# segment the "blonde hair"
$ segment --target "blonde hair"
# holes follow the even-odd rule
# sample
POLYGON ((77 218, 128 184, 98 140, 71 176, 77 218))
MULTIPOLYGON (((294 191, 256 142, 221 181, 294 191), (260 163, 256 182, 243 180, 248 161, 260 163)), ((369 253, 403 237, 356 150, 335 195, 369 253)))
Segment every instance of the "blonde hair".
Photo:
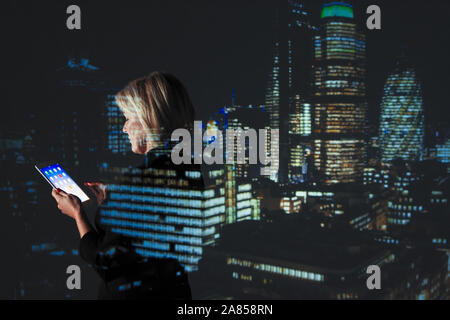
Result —
POLYGON ((147 76, 132 81, 116 95, 116 103, 123 112, 127 111, 136 115, 144 129, 147 138, 149 138, 154 142, 164 141, 170 138, 171 133, 178 128, 182 128, 191 129, 195 118, 195 110, 186 89, 180 81, 174 76, 170 74, 162 72, 153 72, 147 76))

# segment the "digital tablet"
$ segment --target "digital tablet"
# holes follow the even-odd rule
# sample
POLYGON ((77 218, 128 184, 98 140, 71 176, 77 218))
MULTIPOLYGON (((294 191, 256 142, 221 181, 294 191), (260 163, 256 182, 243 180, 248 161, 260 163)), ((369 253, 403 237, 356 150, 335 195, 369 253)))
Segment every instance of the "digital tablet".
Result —
POLYGON ((83 202, 89 200, 89 198, 67 173, 58 163, 50 163, 46 163, 36 164, 35 167, 48 183, 54 188, 58 188, 64 191, 69 194, 75 195, 83 202))

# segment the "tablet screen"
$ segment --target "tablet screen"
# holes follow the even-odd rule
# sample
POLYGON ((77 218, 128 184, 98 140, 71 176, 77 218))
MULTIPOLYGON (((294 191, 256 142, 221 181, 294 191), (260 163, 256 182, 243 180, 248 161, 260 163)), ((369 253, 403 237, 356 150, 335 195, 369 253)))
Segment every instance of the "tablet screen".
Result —
POLYGON ((67 193, 72 194, 76 196, 83 202, 90 199, 82 190, 70 177, 59 164, 56 164, 45 167, 39 169, 41 172, 47 179, 55 188, 59 188, 67 193))

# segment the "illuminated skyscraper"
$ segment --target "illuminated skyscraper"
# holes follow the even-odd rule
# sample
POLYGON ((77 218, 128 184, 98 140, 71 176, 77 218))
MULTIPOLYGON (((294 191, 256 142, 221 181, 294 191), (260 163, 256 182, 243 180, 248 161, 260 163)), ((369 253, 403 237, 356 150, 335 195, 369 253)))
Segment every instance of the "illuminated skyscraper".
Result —
MULTIPOLYGON (((155 161, 150 168, 132 168, 120 166, 110 166, 102 167, 110 183, 108 183, 109 200, 100 207, 101 224, 114 232, 134 239, 133 244, 137 253, 145 257, 164 258, 176 258, 189 272, 197 270, 204 246, 213 245, 220 236, 220 230, 223 225, 250 219, 259 219, 259 200, 252 197, 252 184, 238 182, 225 176, 228 165, 174 165, 167 150, 157 151, 168 155, 164 160, 155 161), (226 184, 231 181, 231 186, 226 184)), ((214 130, 211 123, 208 129, 214 130)))
POLYGON ((177 169, 172 165, 164 163, 157 167, 144 169, 133 169, 117 167, 108 167, 107 171, 115 181, 108 185, 111 199, 100 208, 101 224, 110 227, 112 232, 136 239, 134 243, 137 252, 143 256, 160 258, 164 257, 177 259, 189 271, 196 270, 198 262, 202 255, 203 246, 212 244, 219 235, 220 226, 225 223, 225 201, 223 183, 224 170, 205 165, 206 171, 202 174, 200 166, 193 166, 188 170, 177 169))
MULTIPOLYGON (((272 172, 270 178, 274 181, 287 182, 289 172, 288 167, 290 150, 289 125, 289 115, 297 111, 295 101, 297 95, 306 96, 309 92, 312 53, 311 48, 313 27, 310 23, 308 13, 304 6, 303 1, 295 0, 281 0, 277 8, 276 34, 274 41, 272 62, 265 97, 265 104, 270 117, 270 129, 279 129, 279 141, 269 143, 279 143, 280 152, 279 163, 279 168, 276 172, 272 172)), ((298 140, 293 142, 298 144, 298 140)))
MULTIPOLYGON (((260 200, 252 196, 252 186, 250 182, 250 174, 256 172, 260 173, 260 167, 254 164, 249 164, 249 139, 244 139, 245 145, 238 142, 244 133, 237 134, 233 147, 233 151, 235 155, 234 163, 224 163, 224 178, 225 202, 225 223, 229 224, 248 219, 254 219, 259 220, 260 214, 260 200), (244 163, 237 162, 236 155, 239 151, 244 153, 244 163)), ((226 106, 221 109, 221 114, 218 121, 209 121, 207 125, 207 130, 208 136, 215 136, 217 129, 223 130, 221 133, 226 135, 226 130, 236 130, 240 129, 245 131, 249 129, 249 124, 252 123, 252 129, 258 129, 267 126, 266 114, 262 106, 236 106, 233 99, 233 106, 226 106)), ((224 153, 224 159, 227 159, 229 150, 224 153)))
POLYGON ((450 139, 447 139, 445 143, 446 144, 442 144, 436 145, 436 156, 437 160, 443 163, 449 164, 450 162, 450 139))
POLYGON ((381 111, 379 132, 381 156, 383 162, 391 161, 396 158, 401 158, 405 160, 421 160, 423 147, 424 133, 424 117, 422 91, 421 85, 418 80, 415 71, 406 61, 403 55, 398 61, 394 72, 387 78, 384 88, 384 95, 381 102, 381 111))
MULTIPOLYGON (((258 178, 260 175, 260 165, 250 164, 249 158, 250 152, 260 152, 257 150, 250 150, 249 142, 249 138, 244 135, 248 130, 253 129, 259 132, 259 129, 268 129, 268 119, 264 106, 242 106, 235 105, 231 106, 225 106, 224 111, 226 122, 224 129, 237 130, 241 129, 243 131, 237 134, 236 143, 240 138, 245 138, 244 143, 246 144, 235 143, 234 148, 234 153, 243 152, 244 154, 244 163, 240 163, 236 162, 233 166, 235 167, 235 174, 236 178, 258 178)), ((270 135, 266 136, 266 140, 270 140, 270 135)))
POLYGON ((319 178, 322 183, 328 184, 357 182, 361 176, 365 160, 365 147, 364 132, 366 121, 365 53, 366 49, 365 35, 359 31, 355 19, 352 5, 340 2, 335 2, 323 5, 321 13, 321 25, 314 41, 315 55, 315 60, 313 68, 314 103, 313 124, 313 142, 314 164, 319 174, 319 178))
POLYGON ((311 152, 310 142, 311 132, 311 104, 303 99, 297 94, 294 101, 294 107, 292 111, 289 115, 289 152, 288 175, 289 181, 293 183, 306 181, 311 152))

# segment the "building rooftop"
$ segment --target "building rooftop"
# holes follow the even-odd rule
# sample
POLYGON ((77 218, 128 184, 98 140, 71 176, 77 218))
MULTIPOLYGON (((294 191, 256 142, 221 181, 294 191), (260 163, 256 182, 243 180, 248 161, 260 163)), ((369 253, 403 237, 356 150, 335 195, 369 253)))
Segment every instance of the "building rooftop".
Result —
POLYGON ((281 260, 289 263, 305 265, 317 268, 338 271, 351 270, 387 254, 387 250, 378 244, 374 243, 368 235, 343 226, 338 229, 330 229, 322 222, 313 218, 306 218, 301 215, 286 216, 274 223, 265 223, 257 221, 248 221, 226 226, 221 234, 221 239, 215 249, 230 254, 258 257, 274 260, 281 260))
POLYGON ((354 18, 353 7, 349 4, 341 2, 334 2, 323 5, 321 14, 321 18, 339 17, 350 18, 354 18))

